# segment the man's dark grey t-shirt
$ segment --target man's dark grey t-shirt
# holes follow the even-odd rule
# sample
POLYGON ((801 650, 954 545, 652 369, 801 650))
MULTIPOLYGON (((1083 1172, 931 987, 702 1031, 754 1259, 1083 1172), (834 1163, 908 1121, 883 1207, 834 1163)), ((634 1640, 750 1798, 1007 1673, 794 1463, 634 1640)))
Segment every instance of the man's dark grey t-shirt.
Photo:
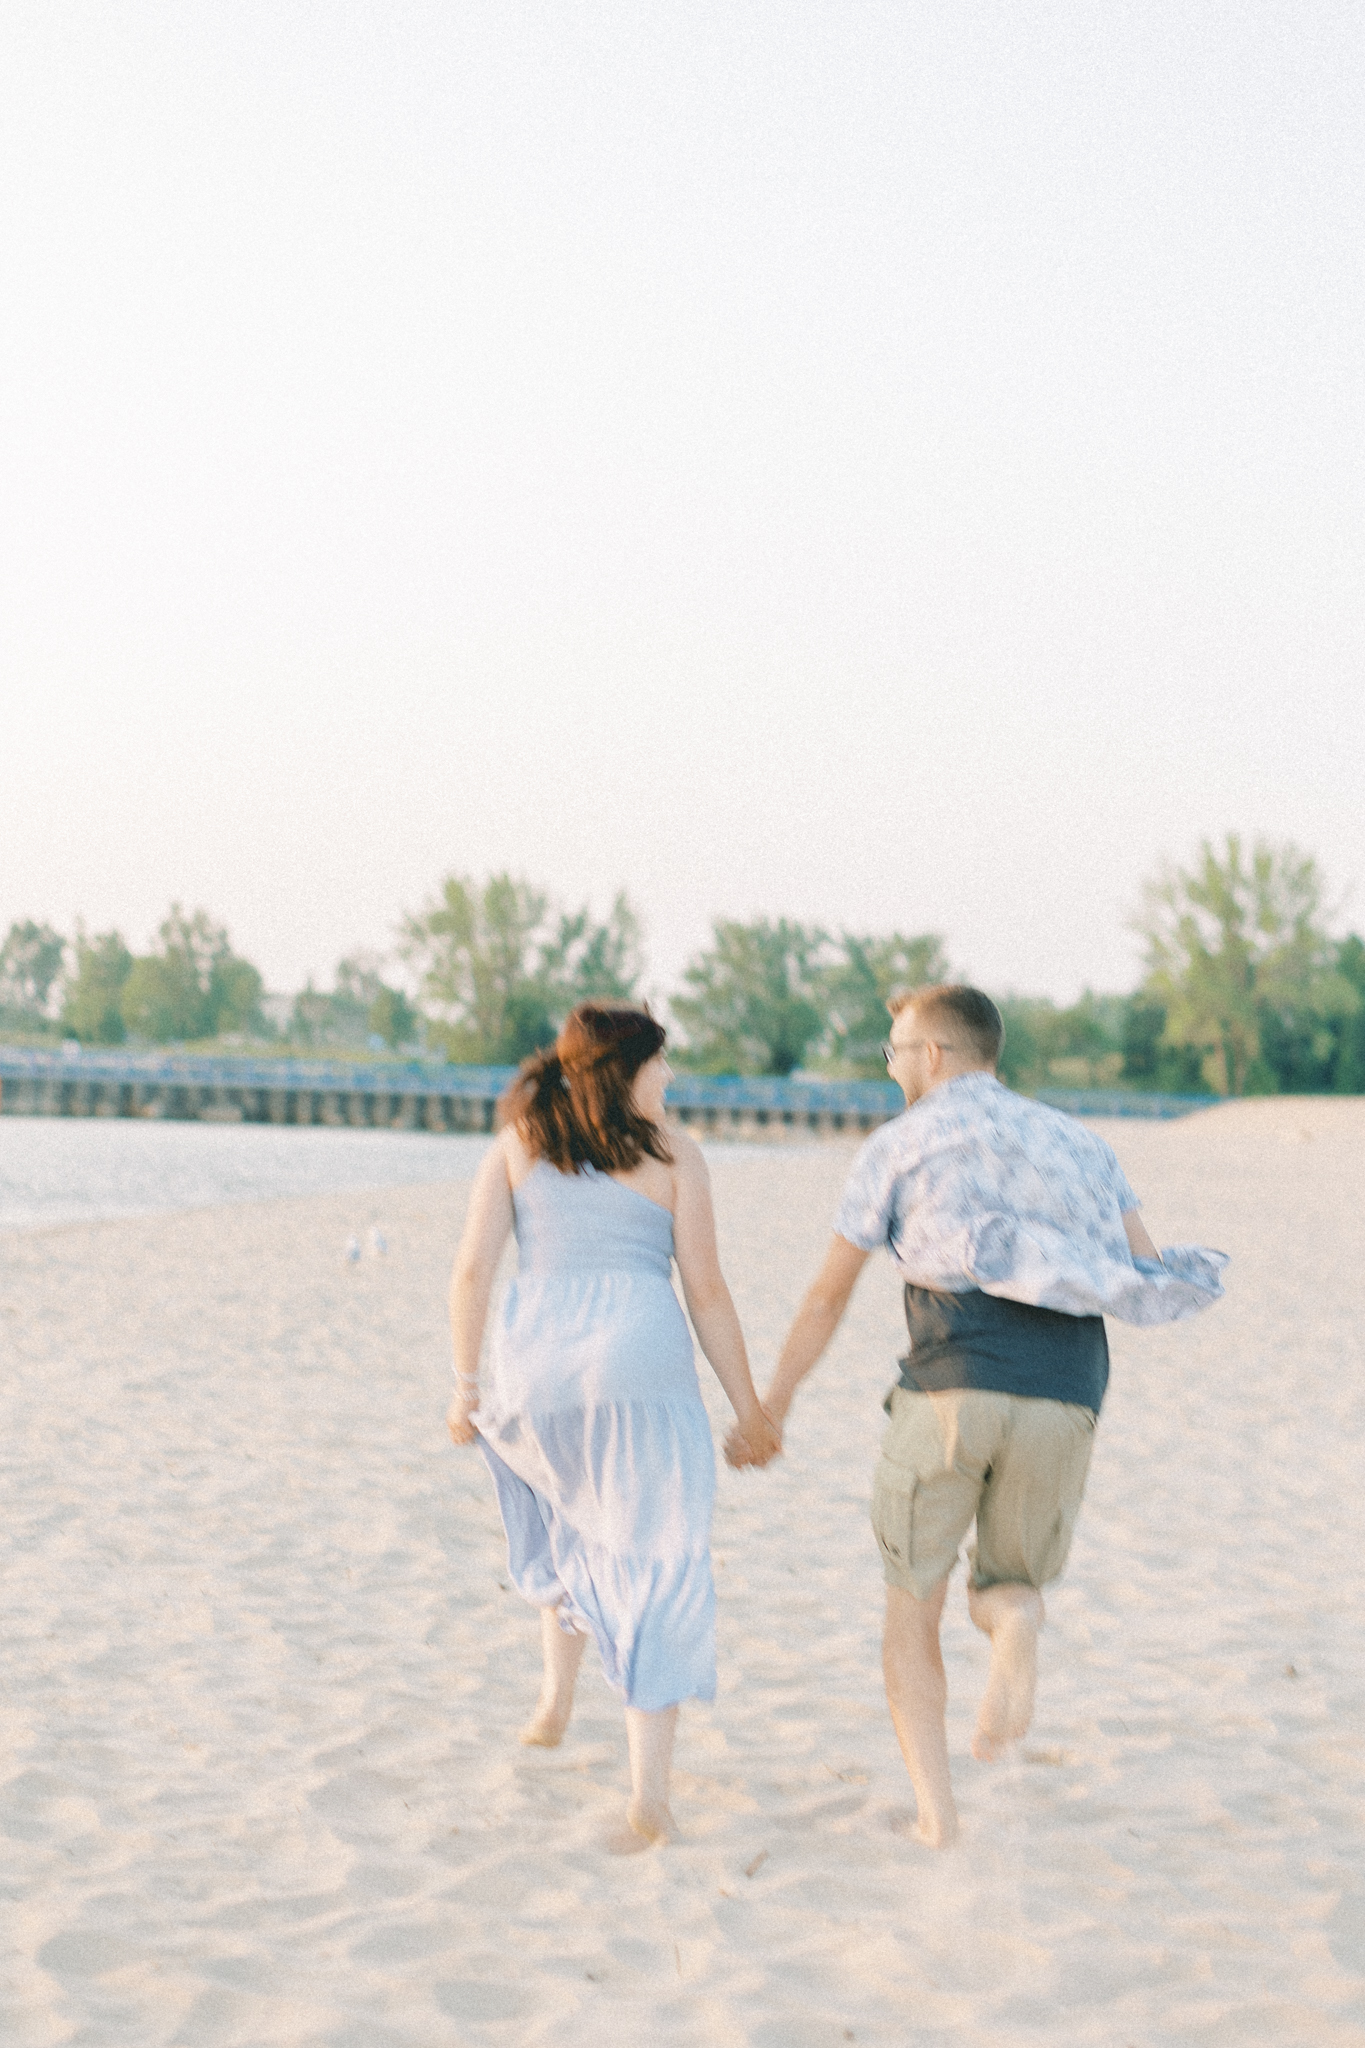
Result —
POLYGON ((951 1388, 974 1388, 1081 1405, 1098 1414, 1107 1384, 1109 1365, 1104 1317, 1068 1315, 979 1291, 951 1292, 906 1284, 903 1296, 911 1349, 901 1363, 900 1384, 911 1391, 933 1392, 951 1388))

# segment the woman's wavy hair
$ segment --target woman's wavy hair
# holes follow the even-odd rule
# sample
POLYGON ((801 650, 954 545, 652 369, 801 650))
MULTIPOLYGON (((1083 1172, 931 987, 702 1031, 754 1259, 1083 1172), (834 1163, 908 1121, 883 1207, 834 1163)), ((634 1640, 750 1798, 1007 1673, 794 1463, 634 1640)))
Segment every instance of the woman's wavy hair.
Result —
POLYGON ((672 1158, 663 1129, 635 1110, 630 1096, 637 1073, 666 1044, 666 1031, 647 1010, 584 1003, 573 1009, 553 1046, 526 1058, 499 1103, 498 1126, 515 1125, 533 1152, 568 1174, 590 1165, 604 1172, 629 1172, 647 1155, 669 1164, 672 1158))

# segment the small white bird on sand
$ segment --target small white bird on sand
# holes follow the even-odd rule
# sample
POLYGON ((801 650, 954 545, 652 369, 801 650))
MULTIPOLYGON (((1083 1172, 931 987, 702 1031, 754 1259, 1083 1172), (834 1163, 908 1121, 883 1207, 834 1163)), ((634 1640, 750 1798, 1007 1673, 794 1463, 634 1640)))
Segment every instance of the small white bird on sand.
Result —
POLYGON ((361 1246, 358 1237, 352 1235, 347 1240, 343 1249, 343 1256, 347 1263, 357 1263, 361 1256, 361 1246))

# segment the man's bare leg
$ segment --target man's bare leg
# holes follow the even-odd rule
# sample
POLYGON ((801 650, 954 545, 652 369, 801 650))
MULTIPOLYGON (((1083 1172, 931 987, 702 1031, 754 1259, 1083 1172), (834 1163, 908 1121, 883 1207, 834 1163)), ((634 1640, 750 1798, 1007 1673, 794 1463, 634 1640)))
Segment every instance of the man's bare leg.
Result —
POLYGON ((531 1721, 522 1729, 519 1740, 525 1745, 551 1747, 559 1745, 571 1716, 576 1679, 586 1640, 582 1634, 561 1629, 557 1608, 541 1608, 543 1671, 541 1693, 531 1721))
POLYGON ((991 1639, 991 1664, 971 1749, 977 1760, 995 1760, 1010 1743, 1026 1734, 1032 1720, 1036 1683, 1036 1645, 1044 1617, 1043 1601, 1037 1589, 1017 1583, 1001 1583, 981 1590, 969 1589, 969 1610, 974 1624, 991 1639))
POLYGON ((918 1813, 917 1837, 931 1847, 943 1847, 957 1835, 958 1824, 949 1771, 945 1718, 947 1687, 939 1637, 940 1621, 948 1584, 947 1578, 923 1602, 900 1588, 888 1586, 883 1651, 883 1667, 888 1703, 905 1763, 916 1794, 918 1813))
POLYGON ((627 1707, 626 1716, 632 1790, 626 1813, 627 1829, 612 1837, 609 1845, 615 1853, 630 1854, 673 1839, 676 1831, 670 1809, 671 1765, 678 1714, 677 1705, 653 1712, 627 1707))

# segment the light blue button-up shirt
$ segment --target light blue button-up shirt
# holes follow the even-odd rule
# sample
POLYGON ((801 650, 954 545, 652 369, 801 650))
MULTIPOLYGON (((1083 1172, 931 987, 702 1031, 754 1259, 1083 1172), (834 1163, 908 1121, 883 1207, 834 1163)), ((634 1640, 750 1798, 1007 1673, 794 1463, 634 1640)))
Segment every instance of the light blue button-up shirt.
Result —
POLYGON ((1075 1118, 1013 1093, 987 1072, 973 1071, 941 1084, 871 1136, 859 1151, 835 1219, 835 1232, 863 1250, 886 1246, 907 1282, 949 1292, 981 1291, 1071 1314, 1109 1313, 1138 1324, 1165 1322, 1191 1313, 1219 1296, 1225 1255, 1186 1245, 1164 1250, 1161 1263, 1133 1261, 1122 1218, 1139 1204, 1109 1144, 1075 1118))

